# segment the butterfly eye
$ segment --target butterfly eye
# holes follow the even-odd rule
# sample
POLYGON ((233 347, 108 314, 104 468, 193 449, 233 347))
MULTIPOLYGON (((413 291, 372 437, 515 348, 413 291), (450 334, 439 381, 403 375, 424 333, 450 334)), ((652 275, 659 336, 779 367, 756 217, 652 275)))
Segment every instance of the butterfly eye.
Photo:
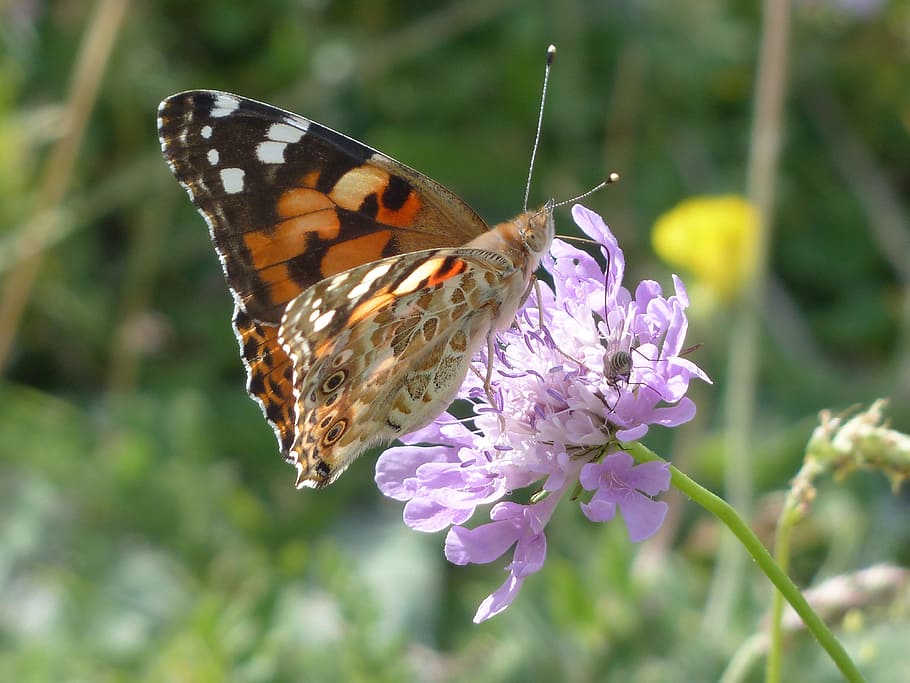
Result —
POLYGON ((323 443, 326 445, 331 445, 334 443, 345 433, 347 426, 346 420, 341 419, 336 422, 329 430, 323 438, 323 443))
POLYGON ((542 245, 542 239, 538 232, 534 230, 530 227, 523 233, 523 240, 528 249, 533 252, 536 252, 540 250, 542 245))

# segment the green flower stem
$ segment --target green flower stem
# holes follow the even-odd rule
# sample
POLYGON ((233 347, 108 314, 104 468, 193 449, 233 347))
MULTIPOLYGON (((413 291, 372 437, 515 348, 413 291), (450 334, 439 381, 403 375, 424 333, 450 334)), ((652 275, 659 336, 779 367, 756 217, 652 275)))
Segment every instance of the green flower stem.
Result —
MULTIPOLYGON (((714 515, 726 525, 740 541, 758 565, 793 608, 808 629, 828 653, 847 681, 858 683, 865 680, 837 639, 820 617, 815 613, 796 586, 776 562, 748 526, 729 504, 691 479, 671 465, 671 483, 680 491, 714 515)), ((654 461, 667 462, 638 442, 624 445, 624 449, 640 462, 654 461)))

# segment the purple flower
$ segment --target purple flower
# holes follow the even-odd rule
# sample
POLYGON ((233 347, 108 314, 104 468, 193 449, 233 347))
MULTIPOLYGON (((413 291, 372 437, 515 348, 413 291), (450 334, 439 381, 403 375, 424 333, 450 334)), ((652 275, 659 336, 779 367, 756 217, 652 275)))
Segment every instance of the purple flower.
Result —
POLYGON ((634 543, 655 534, 666 513, 666 504, 651 498, 669 487, 669 471, 664 463, 635 464, 620 444, 644 437, 651 425, 676 426, 693 418, 696 406, 685 395, 692 378, 710 381, 701 369, 683 356, 688 299, 682 282, 674 276, 674 294, 665 298, 657 282, 643 280, 632 293, 621 285, 626 263, 616 240, 599 216, 578 205, 571 212, 580 229, 601 245, 606 265, 601 267, 593 256, 556 239, 543 265, 553 278, 554 289, 540 282, 540 301, 533 291, 515 326, 499 334, 490 388, 484 386, 487 359, 480 353, 477 373, 469 373, 458 395, 472 403, 475 415, 470 429, 448 414, 401 440, 406 444, 386 450, 377 463, 375 480, 384 494, 405 502, 404 523, 422 532, 449 529, 445 543, 446 558, 455 564, 490 563, 512 549, 506 582, 480 605, 474 619, 477 623, 500 613, 511 603, 526 577, 542 568, 546 553, 545 527, 560 499, 576 490, 591 492, 579 497, 582 511, 591 521, 608 522, 619 511, 634 543), (527 504, 501 500, 513 491, 533 486, 537 488, 527 504), (491 505, 488 523, 465 527, 480 506, 491 505))
POLYGON ((601 522, 609 521, 614 517, 617 505, 619 506, 633 542, 645 540, 656 532, 662 523, 667 511, 667 503, 654 501, 649 497, 669 488, 670 474, 664 463, 650 462, 634 466, 632 457, 624 452, 618 452, 605 457, 602 462, 585 464, 582 468, 579 480, 583 488, 595 492, 589 503, 580 505, 590 521, 601 522))

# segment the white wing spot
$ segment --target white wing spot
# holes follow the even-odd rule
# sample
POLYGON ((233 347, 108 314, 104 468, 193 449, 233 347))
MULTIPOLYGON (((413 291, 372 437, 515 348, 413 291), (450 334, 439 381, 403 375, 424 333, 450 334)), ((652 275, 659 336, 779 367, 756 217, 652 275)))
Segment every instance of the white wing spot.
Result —
POLYGON ((270 127, 267 133, 267 138, 276 142, 295 143, 299 141, 304 135, 307 130, 284 123, 273 123, 270 127))
POLYGON ((328 311, 317 318, 313 325, 313 332, 319 332, 325 328, 331 321, 335 313, 335 309, 328 311))
POLYGON ((375 267, 366 273, 361 283, 351 289, 347 296, 349 300, 357 299, 368 292, 373 282, 387 273, 391 267, 391 264, 385 264, 375 267))
POLYGON ((257 159, 261 162, 267 164, 280 164, 285 162, 284 153, 287 143, 275 141, 266 141, 258 144, 256 151, 257 159))
POLYGON ((355 300, 360 298, 369 291, 369 283, 363 282, 353 288, 348 292, 347 297, 350 300, 355 300))
POLYGON ((344 283, 348 279, 349 273, 341 273, 333 278, 326 288, 326 291, 332 291, 344 283))
POLYGON ((320 297, 316 299, 310 304, 313 308, 318 308, 321 306, 323 299, 320 297))
POLYGON ((221 118, 229 115, 238 109, 240 104, 239 100, 231 96, 224 94, 218 94, 216 97, 209 115, 215 118, 221 118))
POLYGON ((207 159, 209 163, 213 166, 217 165, 219 161, 220 157, 219 153, 217 149, 210 149, 207 154, 207 159))
POLYGON ((312 323, 318 318, 320 317, 321 313, 319 309, 314 307, 309 317, 309 322, 312 323))
POLYGON ((201 129, 200 134, 203 139, 210 139, 212 135, 213 131, 212 127, 209 125, 204 125, 201 129))
POLYGON ((236 168, 225 168, 220 171, 220 175, 224 191, 228 194, 235 194, 244 190, 244 179, 245 173, 242 169, 236 168))

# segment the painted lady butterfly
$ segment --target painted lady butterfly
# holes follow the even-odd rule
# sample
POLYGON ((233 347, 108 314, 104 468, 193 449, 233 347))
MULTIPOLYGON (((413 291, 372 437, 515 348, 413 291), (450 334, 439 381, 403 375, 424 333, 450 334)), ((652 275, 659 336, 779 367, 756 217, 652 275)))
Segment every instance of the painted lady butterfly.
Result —
POLYGON ((365 145, 300 116, 237 95, 205 90, 175 94, 160 103, 157 126, 164 156, 208 225, 235 303, 233 322, 248 376, 247 387, 275 431, 283 457, 298 468, 297 487, 321 487, 332 483, 362 451, 427 425, 451 403, 468 370, 473 354, 498 331, 510 325, 529 288, 532 276, 554 236, 552 204, 490 228, 465 202, 435 181, 365 145))

